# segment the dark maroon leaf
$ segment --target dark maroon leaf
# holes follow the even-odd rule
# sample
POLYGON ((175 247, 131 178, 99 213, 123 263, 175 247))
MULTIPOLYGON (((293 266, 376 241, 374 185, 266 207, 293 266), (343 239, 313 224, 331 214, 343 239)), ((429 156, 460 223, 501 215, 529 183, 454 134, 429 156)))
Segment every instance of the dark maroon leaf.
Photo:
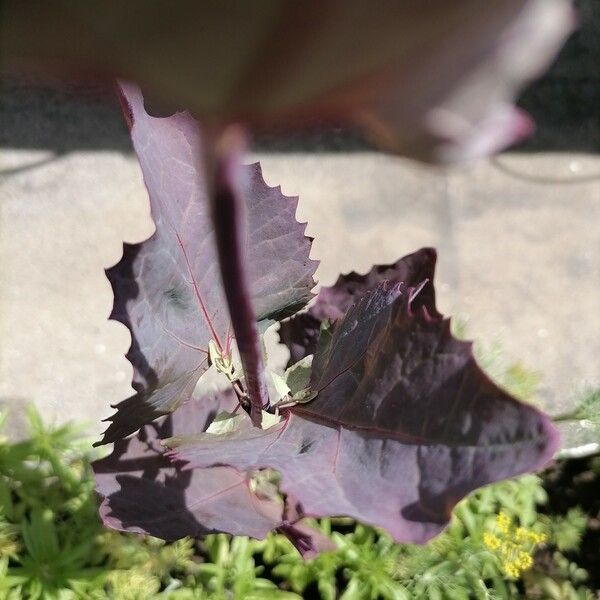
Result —
POLYGON ((243 122, 259 128, 276 125, 281 129, 310 120, 363 125, 379 142, 393 151, 428 160, 449 161, 472 158, 509 145, 531 129, 529 121, 512 108, 515 97, 522 86, 546 68, 574 24, 570 0, 441 0, 388 2, 374 10, 370 0, 246 2, 227 3, 186 0, 177 3, 118 2, 88 0, 85 10, 65 10, 63 0, 47 0, 43 3, 4 0, 3 5, 3 58, 0 68, 44 67, 54 72, 110 73, 145 83, 159 105, 186 107, 208 123, 243 122))
POLYGON ((296 548, 303 558, 307 560, 313 558, 322 552, 334 551, 337 547, 329 537, 318 530, 304 522, 300 522, 292 525, 285 524, 281 526, 276 530, 286 536, 296 548))
POLYGON ((321 320, 312 315, 310 311, 297 314, 280 324, 279 333, 280 341, 287 346, 290 353, 290 357, 287 364, 288 368, 306 356, 315 353, 320 334, 321 320))
POLYGON ((102 499, 99 511, 104 524, 115 530, 152 535, 168 541, 188 536, 196 537, 213 532, 224 532, 236 535, 248 535, 262 540, 270 530, 279 531, 289 539, 304 558, 310 558, 323 551, 332 550, 336 547, 329 538, 303 521, 303 516, 298 505, 287 497, 285 503, 250 487, 250 475, 226 466, 220 466, 184 471, 167 457, 161 440, 176 435, 192 435, 207 428, 218 412, 235 410, 238 400, 234 393, 230 390, 187 402, 170 415, 144 427, 133 438, 116 441, 112 455, 92 464, 96 481, 96 489, 102 499))
POLYGON ((364 275, 353 272, 341 275, 333 286, 321 288, 315 300, 307 312, 298 314, 281 323, 279 334, 281 341, 288 346, 290 353, 289 365, 294 364, 308 354, 315 354, 321 322, 325 320, 335 321, 343 317, 351 306, 384 281, 395 283, 403 283, 409 287, 415 287, 426 281, 425 285, 413 302, 413 310, 424 305, 432 316, 440 316, 435 306, 435 291, 433 283, 437 255, 434 248, 424 248, 388 265, 377 265, 364 275))
POLYGON ((313 527, 302 521, 303 515, 301 505, 293 497, 288 495, 285 500, 284 515, 284 522, 277 530, 287 537, 298 550, 304 559, 309 559, 323 552, 336 550, 336 545, 329 537, 313 527))
MULTIPOLYGON (((199 124, 185 112, 160 120, 145 113, 141 92, 133 85, 123 83, 122 88, 134 146, 149 194, 156 233, 141 245, 125 245, 122 260, 106 272, 116 297, 111 318, 123 323, 131 330, 132 344, 127 356, 134 368, 132 385, 137 393, 119 404, 102 441, 106 443, 122 438, 157 417, 172 411, 190 397, 198 379, 208 366, 207 346, 212 338, 225 353, 232 343, 232 330, 220 275, 203 164, 205 152, 199 124)), ((253 306, 258 319, 280 319, 303 307, 310 298, 316 262, 309 258, 310 240, 303 235, 305 227, 294 219, 298 199, 284 197, 278 188, 271 188, 264 183, 258 163, 242 168, 244 178, 243 197, 247 215, 246 261, 253 306)))
POLYGON ((415 310, 420 306, 426 306, 430 314, 439 316, 435 308, 435 291, 433 283, 437 255, 434 248, 423 248, 398 260, 394 263, 387 265, 377 265, 364 275, 353 272, 339 276, 334 286, 321 288, 314 304, 310 309, 310 313, 321 320, 337 320, 345 316, 349 308, 384 281, 388 281, 393 284, 398 283, 404 283, 406 287, 415 287, 427 280, 426 286, 420 292, 411 305, 415 310))
POLYGON ((448 521, 453 506, 474 488, 542 467, 551 457, 557 445, 557 434, 549 419, 534 408, 520 403, 492 383, 478 367, 472 355, 471 344, 452 338, 449 322, 431 313, 414 288, 386 283, 364 296, 335 327, 330 342, 316 354, 313 386, 320 392, 312 402, 290 409, 284 421, 266 430, 245 427, 218 440, 175 439, 170 443, 177 458, 188 462, 187 469, 225 463, 241 470, 272 467, 281 471, 281 490, 299 500, 305 515, 347 515, 386 529, 399 542, 424 542, 438 533, 448 521))
POLYGON ((250 489, 248 476, 229 467, 222 466, 183 472, 166 457, 159 439, 173 435, 192 434, 203 430, 219 410, 232 409, 237 401, 232 392, 186 403, 160 423, 147 424, 134 438, 116 441, 113 453, 109 457, 93 463, 97 490, 101 497, 100 515, 105 525, 117 530, 148 534, 168 540, 220 531, 262 538, 272 529, 282 523, 282 504, 258 496, 250 489))

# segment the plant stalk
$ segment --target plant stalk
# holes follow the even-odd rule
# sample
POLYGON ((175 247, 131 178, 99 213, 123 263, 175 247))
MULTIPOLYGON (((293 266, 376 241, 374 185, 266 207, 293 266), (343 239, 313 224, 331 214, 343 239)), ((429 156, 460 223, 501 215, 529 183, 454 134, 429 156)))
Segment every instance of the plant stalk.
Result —
POLYGON ((230 127, 219 136, 216 143, 211 196, 213 221, 215 229, 220 269, 231 320, 244 372, 246 388, 251 407, 251 417, 254 424, 260 427, 263 410, 269 409, 269 400, 266 383, 259 335, 250 292, 250 287, 244 263, 245 227, 245 206, 243 202, 239 172, 240 158, 245 145, 245 135, 239 127, 230 127))

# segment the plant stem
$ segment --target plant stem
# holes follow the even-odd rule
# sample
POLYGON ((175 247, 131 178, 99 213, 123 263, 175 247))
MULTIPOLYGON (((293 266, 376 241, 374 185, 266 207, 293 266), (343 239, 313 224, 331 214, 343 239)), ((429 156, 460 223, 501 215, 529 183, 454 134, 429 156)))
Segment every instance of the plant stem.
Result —
POLYGON ((211 199, 220 269, 231 320, 244 372, 247 392, 251 407, 251 416, 254 424, 260 427, 262 411, 268 409, 269 402, 263 364, 259 335, 243 258, 244 250, 243 245, 245 208, 240 190, 239 174, 240 157, 244 144, 245 136, 238 127, 230 127, 220 135, 215 146, 215 158, 211 199))

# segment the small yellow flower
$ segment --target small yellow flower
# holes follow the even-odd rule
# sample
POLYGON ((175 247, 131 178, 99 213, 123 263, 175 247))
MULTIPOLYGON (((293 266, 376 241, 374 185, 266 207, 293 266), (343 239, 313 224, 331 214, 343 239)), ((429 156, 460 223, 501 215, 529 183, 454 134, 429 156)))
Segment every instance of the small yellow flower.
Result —
POLYGON ((496 520, 499 530, 504 534, 508 534, 510 527, 511 523, 510 519, 506 513, 502 511, 498 515, 496 520))
POLYGON ((496 550, 500 547, 501 543, 500 539, 495 534, 488 532, 484 532, 483 539, 485 546, 492 550, 496 550))
POLYGON ((503 568, 505 572, 509 577, 517 579, 519 575, 519 570, 512 563, 506 562, 507 563, 503 563, 503 568))
POLYGON ((544 534, 542 534, 534 532, 530 532, 530 537, 531 541, 535 544, 540 544, 546 541, 548 537, 544 534))
POLYGON ((503 570, 508 577, 516 579, 525 571, 533 566, 533 555, 536 545, 545 541, 547 536, 520 526, 514 527, 510 518, 505 512, 501 510, 496 519, 496 526, 499 533, 485 532, 483 536, 484 545, 498 557, 503 570))
POLYGON ((522 552, 521 555, 519 562, 519 565, 522 570, 526 570, 530 568, 533 564, 533 559, 531 555, 525 552, 522 552))
POLYGON ((546 540, 546 535, 538 533, 532 530, 529 530, 522 527, 517 527, 515 530, 515 537, 517 541, 522 542, 526 542, 528 541, 534 544, 540 544, 546 540))
POLYGON ((518 541, 522 542, 527 540, 529 536, 529 531, 522 527, 517 527, 515 531, 515 536, 517 540, 518 541))

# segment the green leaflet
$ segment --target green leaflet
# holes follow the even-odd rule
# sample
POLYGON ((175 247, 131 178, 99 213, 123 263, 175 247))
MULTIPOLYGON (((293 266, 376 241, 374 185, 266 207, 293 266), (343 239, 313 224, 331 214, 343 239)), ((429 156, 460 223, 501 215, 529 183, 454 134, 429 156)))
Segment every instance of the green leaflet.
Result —
POLYGON ((283 377, 275 373, 271 373, 272 380, 277 391, 278 398, 276 402, 272 402, 272 405, 278 408, 283 408, 291 406, 295 404, 308 402, 316 397, 316 391, 311 390, 309 386, 312 370, 312 363, 313 355, 308 355, 287 369, 284 374, 283 377))
POLYGON ((233 414, 222 410, 215 418, 206 431, 205 434, 220 435, 230 433, 236 430, 245 419, 245 413, 233 414))

